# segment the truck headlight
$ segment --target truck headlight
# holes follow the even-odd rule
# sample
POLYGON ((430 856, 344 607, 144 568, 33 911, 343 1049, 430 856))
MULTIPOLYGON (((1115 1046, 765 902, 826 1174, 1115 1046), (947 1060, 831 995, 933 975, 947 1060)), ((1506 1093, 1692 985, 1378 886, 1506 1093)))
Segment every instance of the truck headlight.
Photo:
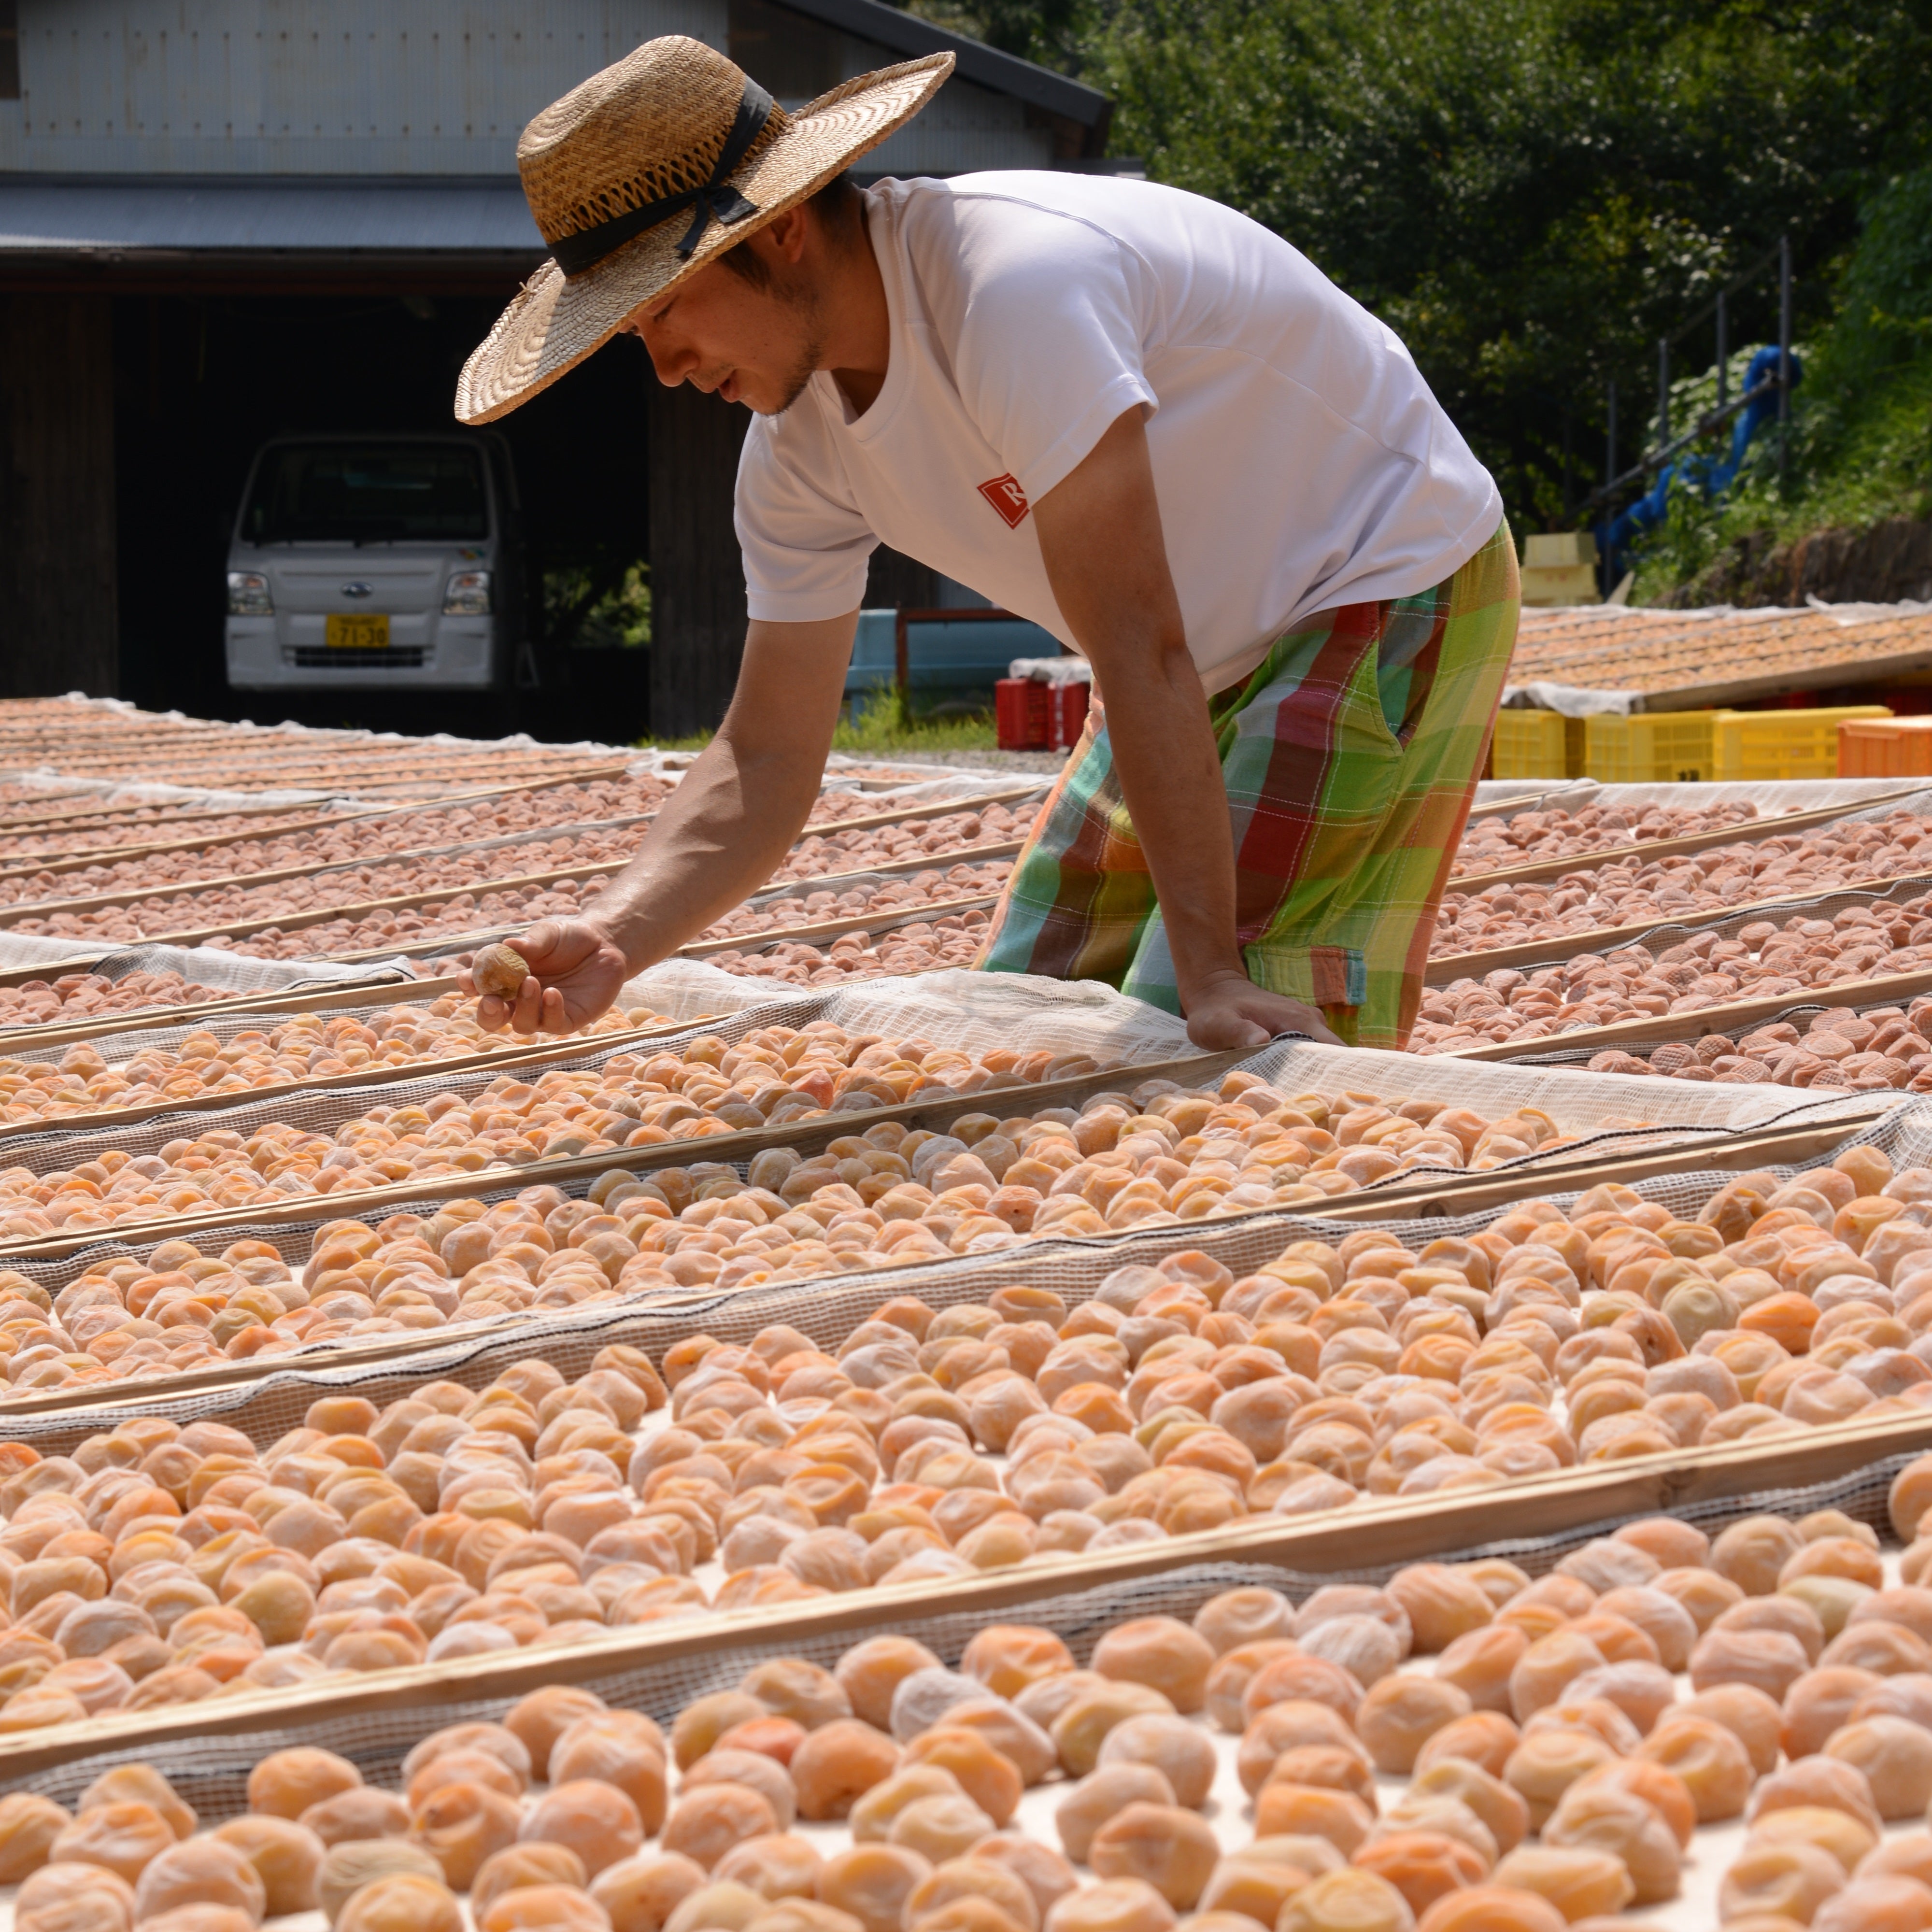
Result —
POLYGON ((274 607, 268 578, 262 573, 248 572, 230 572, 227 573, 228 611, 230 615, 255 616, 274 615, 274 607))
POLYGON ((490 573, 487 568, 456 572, 448 580, 443 615, 485 616, 490 612, 490 573))

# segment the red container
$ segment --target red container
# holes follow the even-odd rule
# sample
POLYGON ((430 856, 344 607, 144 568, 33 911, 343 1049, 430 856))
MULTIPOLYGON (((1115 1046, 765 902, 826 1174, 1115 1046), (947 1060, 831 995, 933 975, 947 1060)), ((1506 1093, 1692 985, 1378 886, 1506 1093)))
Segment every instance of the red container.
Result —
POLYGON ((998 680, 994 686, 996 734, 999 749, 1018 752, 1043 750, 1048 748, 1048 686, 1034 680, 1010 678, 998 680))
POLYGON ((1011 751, 1065 750, 1077 742, 1084 728, 1089 706, 1090 687, 1084 682, 1049 683, 1042 680, 1008 679, 998 680, 994 685, 997 742, 1000 749, 1011 751))
POLYGON ((1076 742, 1084 728, 1089 706, 1090 687, 1085 682, 1069 682, 1041 686, 1048 694, 1046 736, 1047 749, 1066 749, 1076 742))

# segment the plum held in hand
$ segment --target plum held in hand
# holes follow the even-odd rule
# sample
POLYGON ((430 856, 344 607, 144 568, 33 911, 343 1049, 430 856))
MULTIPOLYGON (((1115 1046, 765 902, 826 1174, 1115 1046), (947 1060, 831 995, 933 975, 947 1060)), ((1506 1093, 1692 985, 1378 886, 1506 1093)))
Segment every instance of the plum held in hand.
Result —
POLYGON ((494 997, 514 1001, 531 971, 525 957, 506 944, 494 944, 480 949, 476 955, 470 970, 478 994, 494 997))

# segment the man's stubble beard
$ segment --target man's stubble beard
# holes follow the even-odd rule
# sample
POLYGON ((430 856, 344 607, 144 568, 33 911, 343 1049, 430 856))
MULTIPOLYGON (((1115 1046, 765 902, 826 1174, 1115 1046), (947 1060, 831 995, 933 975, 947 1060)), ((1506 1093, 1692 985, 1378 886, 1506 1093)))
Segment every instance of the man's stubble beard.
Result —
POLYGON ((786 378, 783 399, 771 409, 757 412, 760 414, 777 418, 787 412, 803 393, 819 365, 824 349, 823 341, 815 339, 808 344, 786 378))
POLYGON ((773 298, 807 319, 807 337, 796 360, 784 379, 783 399, 771 409, 756 412, 776 418, 786 412, 802 394, 823 362, 825 351, 825 336, 820 316, 820 304, 816 288, 802 279, 797 284, 775 286, 773 298))

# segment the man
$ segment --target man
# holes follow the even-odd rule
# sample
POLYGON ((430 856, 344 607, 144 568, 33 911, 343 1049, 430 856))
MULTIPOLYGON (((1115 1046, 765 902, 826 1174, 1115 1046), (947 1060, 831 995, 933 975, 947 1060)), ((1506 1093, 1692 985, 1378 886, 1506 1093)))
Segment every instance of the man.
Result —
POLYGON ((1283 1030, 1393 1048, 1413 1023, 1436 909, 1483 762, 1515 630, 1516 568, 1498 494, 1392 334, 1276 236, 1214 202, 1144 182, 1028 172, 852 187, 844 170, 929 100, 952 66, 944 54, 860 77, 790 116, 716 51, 676 37, 650 42, 538 116, 518 146, 525 191, 553 253, 464 369, 456 413, 469 423, 500 416, 621 332, 640 336, 664 383, 687 381, 753 411, 736 488, 751 621, 728 716, 624 872, 575 921, 543 921, 519 944, 532 970, 515 1001, 483 1000, 485 1025, 564 1032, 607 1010, 625 977, 686 943, 768 878, 806 820, 836 721, 870 551, 881 540, 1041 624, 1093 664, 1096 703, 992 922, 982 968, 1103 979, 1183 1015, 1202 1047, 1247 1046, 1283 1030))

